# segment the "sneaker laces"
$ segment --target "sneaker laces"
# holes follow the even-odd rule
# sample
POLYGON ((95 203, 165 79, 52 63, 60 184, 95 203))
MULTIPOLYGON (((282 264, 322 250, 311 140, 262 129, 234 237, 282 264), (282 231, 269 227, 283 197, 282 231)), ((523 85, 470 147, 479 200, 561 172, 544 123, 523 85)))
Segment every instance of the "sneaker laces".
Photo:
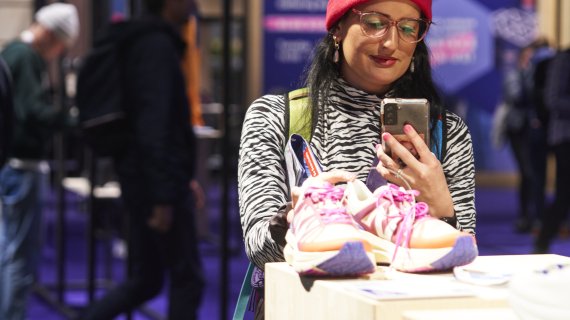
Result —
POLYGON ((311 186, 306 189, 304 196, 310 198, 313 203, 321 205, 316 209, 323 224, 334 223, 340 223, 353 224, 353 220, 347 212, 345 207, 341 205, 341 201, 344 195, 344 188, 334 186, 331 184, 327 184, 324 186, 311 186))
POLYGON ((309 223, 308 228, 303 231, 300 240, 313 234, 316 230, 321 229, 328 224, 344 224, 357 226, 340 201, 344 195, 344 188, 338 187, 326 182, 324 185, 318 186, 308 186, 303 193, 304 199, 310 199, 313 205, 314 219, 307 220, 306 218, 298 224, 292 224, 291 227, 295 230, 303 225, 309 223), (310 220, 316 221, 318 223, 311 223, 310 220))
POLYGON ((381 206, 383 201, 389 201, 390 205, 394 205, 399 209, 394 213, 390 214, 390 210, 386 210, 386 217, 388 220, 395 219, 401 219, 396 235, 395 248, 391 261, 395 261, 400 247, 408 248, 414 223, 414 222, 426 217, 429 216, 427 203, 422 202, 416 202, 415 197, 420 193, 416 190, 407 190, 394 184, 388 183, 386 187, 381 187, 377 197, 376 205, 381 206))

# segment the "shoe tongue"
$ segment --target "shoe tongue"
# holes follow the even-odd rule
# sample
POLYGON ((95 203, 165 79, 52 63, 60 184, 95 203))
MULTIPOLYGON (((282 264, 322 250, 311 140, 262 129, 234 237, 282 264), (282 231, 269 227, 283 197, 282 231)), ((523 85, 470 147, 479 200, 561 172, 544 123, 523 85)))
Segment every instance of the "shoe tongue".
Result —
POLYGON ((378 165, 379 161, 376 157, 373 162, 365 183, 368 188, 371 192, 375 190, 381 186, 386 184, 387 180, 383 178, 380 174, 376 169, 377 165, 378 165))

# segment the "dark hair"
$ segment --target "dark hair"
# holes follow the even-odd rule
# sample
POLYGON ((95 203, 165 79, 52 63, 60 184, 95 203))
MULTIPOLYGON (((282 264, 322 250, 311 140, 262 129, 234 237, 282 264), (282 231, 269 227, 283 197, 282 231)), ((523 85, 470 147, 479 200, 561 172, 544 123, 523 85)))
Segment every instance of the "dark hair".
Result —
MULTIPOLYGON (((405 74, 395 81, 390 89, 391 95, 395 97, 406 98, 426 98, 430 103, 430 108, 432 128, 435 128, 435 124, 444 110, 441 101, 440 95, 432 77, 428 48, 423 39, 422 41, 418 42, 414 53, 412 62, 415 69, 413 73, 408 69, 405 74)), ((305 85, 309 91, 310 105, 318 107, 311 107, 312 116, 311 117, 312 121, 311 126, 314 127, 318 119, 319 112, 328 101, 330 88, 335 80, 339 77, 340 73, 339 67, 340 63, 333 63, 334 47, 334 41, 331 33, 328 33, 316 46, 314 52, 314 56, 305 73, 305 85)))

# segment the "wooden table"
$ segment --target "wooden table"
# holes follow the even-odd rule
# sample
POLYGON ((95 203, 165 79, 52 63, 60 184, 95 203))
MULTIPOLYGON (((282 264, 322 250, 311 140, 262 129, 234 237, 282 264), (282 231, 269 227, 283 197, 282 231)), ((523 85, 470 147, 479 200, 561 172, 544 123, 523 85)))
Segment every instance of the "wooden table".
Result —
MULTIPOLYGON (((379 267, 375 273, 369 276, 355 279, 334 279, 301 277, 286 263, 271 263, 266 265, 265 276, 265 314, 267 320, 314 319, 375 319, 379 320, 404 319, 431 319, 428 310, 438 310, 449 315, 457 315, 457 309, 477 309, 486 314, 515 315, 508 305, 508 285, 483 286, 465 283, 456 280, 452 272, 425 274, 415 274, 396 272, 388 272, 388 267, 379 267), (415 295, 415 299, 408 297, 388 299, 379 297, 385 294, 389 297, 391 288, 405 288, 410 289, 404 295, 415 295), (423 316, 420 311, 425 311, 423 316)), ((466 268, 497 273, 510 273, 538 269, 556 263, 570 263, 570 257, 549 254, 545 255, 526 255, 480 256, 466 268)), ((451 316, 447 319, 456 319, 451 316)))

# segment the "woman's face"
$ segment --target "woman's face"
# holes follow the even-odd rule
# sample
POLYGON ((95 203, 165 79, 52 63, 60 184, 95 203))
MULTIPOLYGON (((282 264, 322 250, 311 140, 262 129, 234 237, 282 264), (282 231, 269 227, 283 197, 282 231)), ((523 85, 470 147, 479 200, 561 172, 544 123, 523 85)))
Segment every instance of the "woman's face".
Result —
MULTIPOLYGON (((353 86, 370 93, 383 94, 387 92, 391 84, 404 74, 410 65, 416 44, 406 42, 399 37, 396 26, 390 27, 384 35, 378 38, 374 38, 364 35, 360 27, 360 16, 350 10, 333 34, 341 44, 344 59, 341 63, 340 73, 343 78, 353 86)), ((420 10, 409 0, 374 0, 354 8, 362 12, 380 12, 394 20, 399 20, 403 18, 420 18, 420 10)))

